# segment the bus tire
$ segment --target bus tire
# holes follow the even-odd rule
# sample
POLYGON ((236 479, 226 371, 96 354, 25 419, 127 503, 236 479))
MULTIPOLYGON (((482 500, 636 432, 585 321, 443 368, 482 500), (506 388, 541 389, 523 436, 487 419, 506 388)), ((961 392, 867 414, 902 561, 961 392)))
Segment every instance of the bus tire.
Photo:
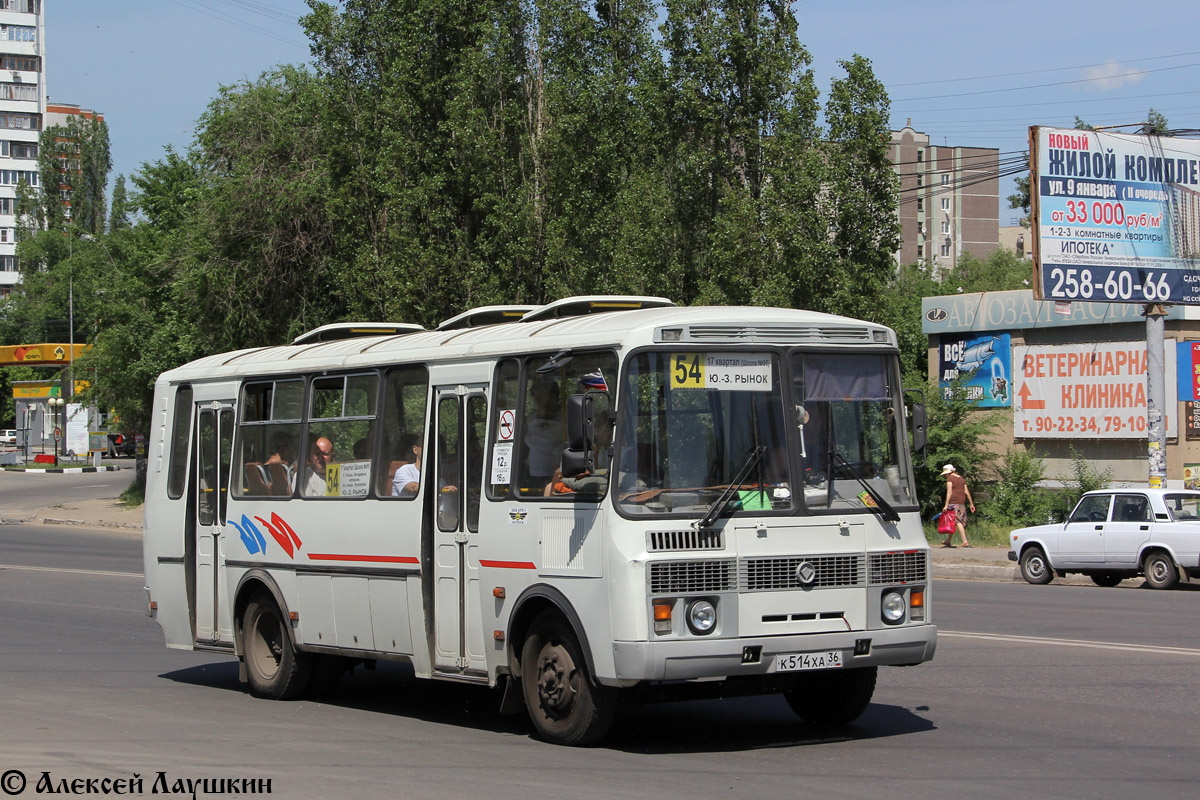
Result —
POLYGON ((1168 589, 1173 587, 1178 580, 1178 571, 1174 562, 1168 553, 1159 550, 1150 552, 1145 558, 1143 564, 1143 571, 1148 585, 1155 589, 1168 589))
POLYGON ((591 744, 601 739, 610 729, 615 717, 617 698, 615 689, 592 684, 578 639, 569 625, 553 612, 542 612, 532 623, 522 648, 521 669, 521 683, 527 711, 539 737, 551 743, 579 746, 591 744))
POLYGON ((835 726, 848 724, 858 718, 869 706, 876 686, 878 667, 868 667, 814 672, 799 679, 793 687, 784 692, 784 696, 790 707, 800 718, 813 725, 835 726))
POLYGON ((283 617, 273 600, 265 594, 257 594, 250 600, 243 615, 242 634, 242 650, 250 692, 255 696, 275 700, 293 699, 303 693, 309 683, 311 668, 311 655, 294 651, 283 617))
POLYGON ((1020 558, 1019 566, 1022 577, 1029 583, 1035 585, 1043 585, 1048 583, 1053 579, 1054 573, 1043 550, 1036 546, 1030 546, 1023 551, 1020 558))

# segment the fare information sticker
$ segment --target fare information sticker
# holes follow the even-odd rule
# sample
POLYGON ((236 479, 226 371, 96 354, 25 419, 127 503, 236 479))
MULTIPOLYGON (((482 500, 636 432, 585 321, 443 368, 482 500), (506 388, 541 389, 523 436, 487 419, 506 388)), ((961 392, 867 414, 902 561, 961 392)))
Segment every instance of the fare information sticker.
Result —
POLYGON ((772 389, 772 357, 768 354, 756 354, 723 352, 719 353, 675 353, 670 357, 671 389, 711 389, 727 391, 768 391, 772 389))

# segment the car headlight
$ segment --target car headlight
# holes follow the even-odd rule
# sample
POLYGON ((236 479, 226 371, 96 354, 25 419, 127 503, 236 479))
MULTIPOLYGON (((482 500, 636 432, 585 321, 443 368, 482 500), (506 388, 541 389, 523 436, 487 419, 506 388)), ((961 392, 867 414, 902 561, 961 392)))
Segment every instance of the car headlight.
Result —
POLYGON ((713 631, 716 627, 717 613, 713 604, 706 600, 696 600, 688 606, 686 617, 687 623, 692 632, 698 635, 705 635, 713 631))
POLYGON ((901 593, 897 591, 889 591, 882 597, 881 612, 882 620, 887 624, 897 624, 903 621, 905 617, 906 607, 905 599, 901 593))

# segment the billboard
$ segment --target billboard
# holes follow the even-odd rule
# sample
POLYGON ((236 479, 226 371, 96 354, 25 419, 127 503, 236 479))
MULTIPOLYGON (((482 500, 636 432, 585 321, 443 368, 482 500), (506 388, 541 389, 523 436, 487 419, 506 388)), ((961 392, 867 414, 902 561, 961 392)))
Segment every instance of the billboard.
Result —
POLYGON ((1164 137, 1052 128, 1036 126, 1030 128, 1031 166, 1031 192, 1035 286, 1039 299, 1123 303, 1200 304, 1200 141, 1164 137))
POLYGON ((944 397, 949 399, 952 382, 959 379, 968 399, 979 407, 1009 407, 1011 403, 1011 339, 1008 333, 999 334, 941 335, 939 343, 939 385, 944 397))
MULTIPOLYGON (((1147 358, 1145 341, 1077 344, 1014 346, 1012 355, 1015 368, 1013 379, 1014 434, 1017 438, 1088 439, 1147 439, 1147 358)), ((1178 436, 1176 382, 1167 381, 1164 420, 1166 436, 1178 436)), ((1167 347, 1165 368, 1168 375, 1175 371, 1176 349, 1167 347)))

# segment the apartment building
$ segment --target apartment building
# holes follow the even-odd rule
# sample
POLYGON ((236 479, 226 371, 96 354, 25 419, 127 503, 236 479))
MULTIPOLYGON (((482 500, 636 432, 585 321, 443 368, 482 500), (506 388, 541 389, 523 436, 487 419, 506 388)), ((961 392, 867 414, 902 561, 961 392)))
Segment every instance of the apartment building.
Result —
POLYGON ((42 0, 0 0, 0 298, 7 297, 19 280, 16 264, 16 207, 18 186, 22 181, 34 188, 38 185, 37 155, 46 102, 45 83, 45 34, 42 0))
POLYGON ((952 270, 965 252, 984 259, 999 248, 999 153, 997 149, 932 144, 929 135, 912 129, 910 118, 904 128, 891 134, 891 154, 900 182, 899 216, 902 230, 902 241, 896 256, 899 263, 927 262, 941 272, 952 270))

